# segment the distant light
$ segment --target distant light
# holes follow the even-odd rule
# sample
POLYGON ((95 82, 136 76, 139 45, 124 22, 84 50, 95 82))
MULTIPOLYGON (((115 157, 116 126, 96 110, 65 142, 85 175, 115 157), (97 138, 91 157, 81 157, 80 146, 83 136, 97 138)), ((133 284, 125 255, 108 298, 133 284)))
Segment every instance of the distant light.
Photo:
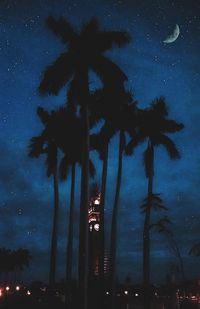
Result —
POLYGON ((31 293, 28 289, 27 294, 28 295, 29 295, 30 297, 31 293))
POLYGON ((159 295, 157 294, 159 293, 155 292, 155 296, 159 295))
POLYGON ((44 292, 46 292, 46 287, 44 286, 45 287, 41 287, 40 290, 44 292))
POLYGON ((124 293, 126 295, 128 295, 128 290, 125 290, 124 293))
POLYGON ((7 291, 11 290, 10 289, 9 285, 8 287, 7 285, 5 289, 7 290, 5 291, 7 291))
POLYGON ((99 224, 97 222, 94 226, 94 229, 97 231, 99 231, 99 224))
POLYGON ((0 291, 0 297, 3 296, 3 293, 1 288, 0 291))
POLYGON ((109 292, 107 290, 106 295, 109 295, 109 292))
POLYGON ((135 297, 138 297, 140 295, 137 293, 135 293, 135 297))
POLYGON ((95 205, 99 205, 100 203, 100 202, 97 198, 94 202, 95 205))
POLYGON ((19 291, 20 289, 20 287, 18 286, 16 286, 16 291, 19 291))

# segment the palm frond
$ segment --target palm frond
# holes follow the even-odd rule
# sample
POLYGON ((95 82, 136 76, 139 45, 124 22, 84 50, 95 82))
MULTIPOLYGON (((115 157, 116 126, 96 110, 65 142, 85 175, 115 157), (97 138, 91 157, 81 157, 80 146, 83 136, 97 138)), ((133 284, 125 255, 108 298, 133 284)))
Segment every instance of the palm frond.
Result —
POLYGON ((38 136, 31 138, 30 143, 28 149, 29 149, 28 154, 30 157, 34 158, 38 158, 41 154, 45 153, 45 147, 44 149, 45 144, 45 140, 43 136, 43 135, 39 136, 38 136))
POLYGON ((189 252, 189 255, 200 256, 200 243, 196 243, 198 244, 193 245, 189 252))
POLYGON ((132 155, 136 147, 144 141, 145 137, 145 136, 139 134, 135 134, 131 140, 127 143, 125 150, 125 154, 128 155, 132 155))
POLYGON ((109 50, 115 46, 122 47, 129 43, 131 40, 129 35, 127 32, 119 31, 102 31, 97 34, 95 40, 95 44, 97 51, 104 52, 108 50, 109 50))
POLYGON ((102 55, 100 55, 95 57, 95 61, 91 62, 91 66, 94 71, 100 78, 105 87, 111 88, 113 91, 113 86, 114 88, 116 93, 117 92, 119 91, 121 86, 123 82, 127 80, 127 77, 121 69, 113 62, 102 55), (117 87, 119 84, 119 89, 117 87))
POLYGON ((144 199, 144 203, 141 205, 142 211, 142 212, 146 212, 146 210, 150 208, 151 209, 158 211, 163 210, 168 210, 168 208, 163 205, 162 200, 159 196, 159 194, 151 194, 151 195, 144 199))
POLYGON ((98 32, 99 26, 97 19, 94 17, 92 18, 91 19, 91 20, 83 25, 81 33, 84 37, 85 34, 86 36, 89 35, 90 37, 91 33, 94 33, 96 37, 96 33, 98 32))
POLYGON ((163 117, 166 117, 168 115, 168 111, 166 102, 165 98, 161 96, 161 97, 158 98, 153 101, 151 105, 151 110, 152 110, 159 115, 163 117))
POLYGON ((37 115, 38 115, 40 119, 43 124, 44 125, 45 125, 49 122, 50 118, 50 116, 49 112, 44 109, 44 108, 39 106, 37 109, 37 115))
POLYGON ((48 66, 44 73, 44 75, 42 80, 39 86, 39 91, 40 95, 47 95, 45 94, 53 95, 57 95, 59 91, 69 80, 72 76, 74 65, 73 57, 72 57, 70 53, 62 53, 58 58, 52 65, 48 66))
POLYGON ((69 22, 67 22, 64 18, 60 17, 57 21, 54 17, 50 16, 47 19, 47 25, 50 30, 58 37, 60 37, 63 43, 67 43, 73 41, 77 36, 69 22))
POLYGON ((174 133, 179 131, 183 129, 184 127, 185 126, 181 123, 177 123, 176 121, 172 120, 170 120, 166 119, 162 121, 162 126, 161 130, 166 133, 174 133))
POLYGON ((157 137, 157 143, 163 145, 167 151, 171 159, 178 159, 180 158, 180 154, 175 144, 168 136, 161 134, 157 137))

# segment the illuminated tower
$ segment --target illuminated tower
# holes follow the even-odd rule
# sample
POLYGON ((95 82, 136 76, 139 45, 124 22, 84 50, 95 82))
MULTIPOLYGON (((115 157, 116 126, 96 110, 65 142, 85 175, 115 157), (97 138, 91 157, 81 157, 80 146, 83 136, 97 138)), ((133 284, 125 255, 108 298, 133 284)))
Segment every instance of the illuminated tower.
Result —
POLYGON ((89 232, 89 270, 90 276, 98 276, 99 274, 100 253, 100 236, 99 232, 100 226, 100 206, 101 208, 100 200, 100 194, 97 190, 90 199, 90 202, 88 212, 89 232))

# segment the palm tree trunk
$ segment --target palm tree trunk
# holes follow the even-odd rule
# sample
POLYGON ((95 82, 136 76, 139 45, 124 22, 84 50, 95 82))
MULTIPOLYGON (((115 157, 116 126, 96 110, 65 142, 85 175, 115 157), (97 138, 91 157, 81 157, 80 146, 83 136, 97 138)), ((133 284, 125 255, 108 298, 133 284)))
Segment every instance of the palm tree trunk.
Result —
POLYGON ((59 201, 58 182, 58 174, 57 167, 56 165, 55 170, 53 175, 54 193, 54 206, 53 223, 52 236, 51 243, 50 262, 49 282, 49 284, 51 288, 54 287, 55 283, 56 269, 56 260, 57 248, 57 244, 58 224, 58 219, 59 201))
POLYGON ((74 204, 75 184, 75 172, 76 164, 74 163, 72 164, 71 173, 71 184, 70 203, 69 219, 68 228, 68 234, 67 253, 66 272, 66 300, 67 308, 71 308, 72 304, 72 289, 71 285, 72 281, 72 267, 73 247, 73 237, 74 217, 74 204))
POLYGON ((150 309, 150 225, 151 205, 153 190, 153 184, 154 164, 154 148, 151 142, 150 141, 148 146, 150 151, 150 172, 148 178, 148 203, 147 208, 145 214, 144 226, 143 237, 143 274, 144 294, 144 309, 150 309))
POLYGON ((118 163, 118 170, 116 186, 115 198, 114 202, 112 218, 111 234, 110 249, 110 259, 109 263, 110 269, 110 274, 111 294, 111 309, 115 308, 114 307, 115 298, 116 270, 116 256, 117 228, 117 220, 119 204, 120 189, 121 185, 122 165, 122 159, 124 146, 125 138, 124 132, 121 129, 120 134, 119 146, 118 163))
POLYGON ((88 185, 89 181, 89 119, 88 104, 89 98, 88 77, 88 73, 86 69, 81 72, 82 80, 81 88, 83 100, 82 103, 83 129, 83 146, 82 163, 81 186, 80 218, 79 241, 79 280, 80 302, 82 309, 87 309, 88 303, 88 217, 89 195, 88 185))
POLYGON ((100 218, 100 232, 99 230, 100 236, 100 248, 99 265, 100 285, 100 294, 99 301, 100 307, 104 307, 104 301, 103 303, 104 297, 104 264, 105 244, 105 239, 104 220, 105 201, 106 189, 107 176, 108 158, 108 145, 107 143, 104 151, 103 166, 102 172, 101 187, 101 199, 100 218))

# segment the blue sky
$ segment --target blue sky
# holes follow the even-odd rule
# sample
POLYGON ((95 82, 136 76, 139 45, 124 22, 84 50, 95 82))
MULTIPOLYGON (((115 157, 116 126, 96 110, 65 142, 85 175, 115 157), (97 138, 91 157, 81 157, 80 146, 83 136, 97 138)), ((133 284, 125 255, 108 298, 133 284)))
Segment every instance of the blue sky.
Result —
MULTIPOLYGON (((199 240, 200 230, 199 226, 200 218, 199 202, 200 198, 200 145, 199 141, 200 123, 200 105, 199 101, 200 67, 199 57, 200 47, 199 35, 200 31, 200 5, 195 1, 173 1, 169 0, 137 1, 100 1, 38 0, 32 1, 18 0, 14 1, 2 0, 0 4, 0 78, 1 82, 0 91, 0 191, 1 195, 0 208, 1 217, 0 226, 0 237, 2 246, 13 248, 22 246, 30 249, 33 256, 32 265, 25 275, 26 278, 36 278, 40 275, 42 279, 47 279, 52 211, 53 205, 51 179, 46 178, 43 158, 37 161, 27 158, 27 146, 31 137, 40 133, 41 127, 36 115, 36 107, 39 105, 50 110, 65 103, 65 90, 57 97, 39 98, 37 89, 44 70, 48 64, 52 63, 64 48, 45 25, 45 19, 50 15, 57 17, 61 15, 78 28, 93 16, 97 17, 102 28, 128 31, 133 39, 126 48, 110 50, 107 55, 123 68, 128 77, 127 88, 131 89, 140 107, 147 107, 152 100, 161 95, 165 96, 168 103, 170 117, 184 123, 186 129, 172 136, 182 155, 180 160, 172 162, 162 147, 156 150, 155 183, 155 192, 160 193, 165 205, 169 208, 168 215, 173 223, 172 228, 183 257, 187 277, 200 276, 200 259, 188 256, 190 246, 199 240), (163 44, 163 40, 173 31, 176 23, 180 26, 180 35, 173 44, 163 44)), ((142 230, 143 218, 139 208, 146 193, 147 185, 142 162, 142 153, 145 148, 145 144, 138 147, 133 158, 124 158, 124 167, 120 202, 118 256, 118 274, 121 279, 128 275, 135 281, 141 281, 142 249, 142 230)), ((152 280, 158 282, 163 280, 171 262, 177 262, 161 236, 152 234, 152 280)), ((59 248, 59 263, 58 278, 63 278, 67 221, 67 198, 69 182, 61 184, 61 206, 59 248)), ((107 232, 109 235, 109 226, 116 175, 118 140, 116 136, 110 144, 108 190, 106 208, 107 232)), ((97 179, 100 179, 101 166, 96 153, 91 154, 97 165, 97 179)), ((78 222, 78 184, 77 186, 76 222, 78 222)), ((75 235, 79 235, 76 227, 75 235)))

